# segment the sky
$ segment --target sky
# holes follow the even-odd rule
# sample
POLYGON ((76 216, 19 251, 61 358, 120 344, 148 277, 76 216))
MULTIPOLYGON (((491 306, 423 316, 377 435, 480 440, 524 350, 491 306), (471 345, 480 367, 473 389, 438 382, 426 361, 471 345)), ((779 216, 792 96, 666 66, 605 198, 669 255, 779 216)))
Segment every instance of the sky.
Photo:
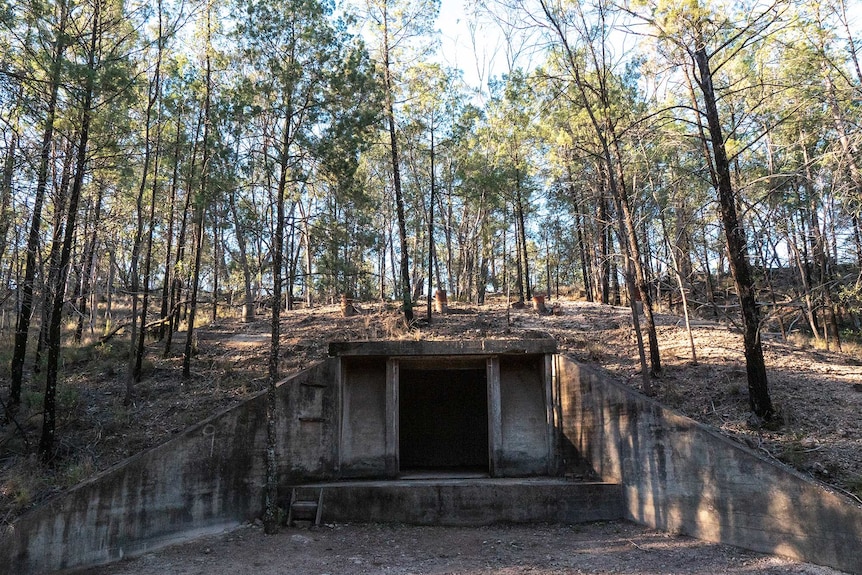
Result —
POLYGON ((489 77, 503 73, 506 66, 502 48, 502 37, 494 24, 485 19, 475 33, 475 51, 467 22, 475 16, 468 15, 464 0, 442 0, 437 26, 441 33, 440 63, 463 70, 465 81, 472 87, 484 87, 489 77))

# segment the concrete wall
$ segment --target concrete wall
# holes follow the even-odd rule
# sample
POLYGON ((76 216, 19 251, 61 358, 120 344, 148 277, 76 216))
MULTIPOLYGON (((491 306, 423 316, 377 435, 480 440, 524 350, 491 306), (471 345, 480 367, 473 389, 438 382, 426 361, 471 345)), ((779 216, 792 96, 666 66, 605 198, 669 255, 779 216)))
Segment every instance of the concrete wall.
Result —
MULTIPOLYGON (((862 574, 862 553, 858 552, 862 535, 862 509, 852 501, 831 492, 811 480, 732 441, 691 420, 677 414, 600 373, 558 355, 555 365, 562 402, 563 440, 568 446, 567 454, 579 453, 605 481, 623 482, 627 515, 631 520, 665 530, 680 532, 705 540, 722 542, 762 552, 778 554, 862 574)), ((580 462, 570 458, 570 465, 580 462)))
MULTIPOLYGON (((265 395, 260 395, 239 406, 211 418, 158 447, 138 455, 59 496, 17 520, 0 538, 0 575, 26 575, 109 562, 242 523, 261 514, 265 436, 265 395)), ((283 382, 278 391, 279 434, 291 448, 288 455, 280 457, 280 476, 288 484, 298 476, 297 463, 303 464, 302 477, 331 478, 335 472, 334 412, 325 406, 336 398, 335 361, 329 360, 283 382), (302 418, 286 416, 290 413, 306 414, 302 418)))
POLYGON ((387 424, 386 401, 386 359, 357 359, 343 360, 343 422, 341 432, 341 472, 343 477, 383 477, 386 473, 386 428, 387 424))
POLYGON ((549 466, 547 415, 542 364, 543 356, 530 356, 526 358, 501 357, 500 362, 500 380, 502 444, 499 453, 498 474, 504 476, 522 476, 547 474, 549 466))

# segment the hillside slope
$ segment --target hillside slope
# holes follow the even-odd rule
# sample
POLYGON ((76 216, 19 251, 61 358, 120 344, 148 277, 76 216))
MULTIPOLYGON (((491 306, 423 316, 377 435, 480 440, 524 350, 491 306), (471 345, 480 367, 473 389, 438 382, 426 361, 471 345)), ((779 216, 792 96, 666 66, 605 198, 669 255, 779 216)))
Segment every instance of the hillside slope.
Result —
MULTIPOLYGON (((198 330, 191 379, 181 378, 183 333, 175 335, 171 356, 162 359, 162 344, 151 341, 145 379, 136 387, 132 404, 124 405, 126 370, 120 351, 126 343, 118 336, 106 345, 67 350, 58 410, 58 457, 49 468, 28 454, 38 440, 41 398, 36 380, 25 392, 25 404, 14 423, 5 421, 0 429, 0 527, 53 494, 138 452, 157 445, 188 426, 265 389, 269 333, 267 321, 246 324, 226 319, 198 330)), ((692 329, 699 363, 693 364, 683 320, 675 315, 657 315, 664 373, 655 383, 655 398, 675 409, 800 470, 858 500, 862 495, 862 362, 859 357, 805 347, 768 335, 764 342, 772 398, 786 422, 777 430, 762 429, 750 416, 740 334, 723 325, 701 321, 692 329)), ((575 301, 554 302, 554 315, 539 315, 529 310, 509 310, 509 321, 503 301, 480 307, 452 304, 453 313, 434 316, 431 324, 422 324, 409 331, 395 308, 378 304, 360 305, 360 315, 343 318, 337 305, 286 312, 282 327, 282 374, 293 373, 324 357, 330 341, 389 339, 471 339, 552 334, 563 353, 602 367, 637 389, 641 381, 629 309, 575 301)))

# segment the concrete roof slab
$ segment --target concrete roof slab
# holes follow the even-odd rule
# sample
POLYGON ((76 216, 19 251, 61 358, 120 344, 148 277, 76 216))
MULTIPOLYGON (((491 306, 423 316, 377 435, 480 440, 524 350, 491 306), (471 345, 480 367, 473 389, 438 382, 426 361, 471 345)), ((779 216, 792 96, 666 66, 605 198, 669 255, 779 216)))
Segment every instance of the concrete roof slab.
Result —
POLYGON ((513 339, 449 340, 426 340, 422 341, 408 340, 361 341, 341 342, 330 342, 328 352, 330 356, 376 356, 381 357, 404 356, 447 356, 470 355, 530 355, 555 353, 557 349, 556 341, 550 337, 513 339))

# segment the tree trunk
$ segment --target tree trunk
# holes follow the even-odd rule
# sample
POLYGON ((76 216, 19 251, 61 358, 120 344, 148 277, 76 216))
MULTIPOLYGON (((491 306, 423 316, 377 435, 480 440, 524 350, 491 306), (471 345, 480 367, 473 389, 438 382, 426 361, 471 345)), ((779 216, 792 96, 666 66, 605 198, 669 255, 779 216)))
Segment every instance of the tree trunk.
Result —
POLYGON ((574 210, 576 234, 576 239, 578 247, 580 259, 583 284, 587 302, 593 302, 593 296, 591 282, 590 260, 585 249, 584 234, 579 200, 577 196, 577 192, 573 183, 573 179, 570 166, 567 166, 570 181, 569 188, 574 210))
POLYGON ((806 179, 806 191, 810 204, 808 212, 810 219, 809 226, 812 236, 813 243, 812 248, 817 268, 819 285, 818 287, 822 300, 821 306, 823 311, 823 327, 826 349, 830 350, 830 342, 834 341, 840 351, 841 345, 836 316, 834 312, 834 303, 832 297, 828 267, 827 253, 823 231, 820 228, 820 223, 818 215, 819 207, 812 184, 812 180, 806 179))
MULTIPOLYGON (((136 201, 137 223, 132 259, 132 308, 131 351, 129 371, 126 382, 124 405, 131 404, 136 384, 140 383, 144 349, 149 289, 149 275, 151 263, 157 181, 161 131, 160 118, 157 118, 155 143, 151 144, 150 139, 153 111, 160 103, 161 82, 160 71, 162 55, 162 17, 161 0, 157 7, 158 23, 157 54, 153 77, 150 87, 145 115, 145 144, 143 168, 140 185, 136 201), (154 165, 153 182, 148 213, 147 237, 144 257, 143 290, 138 270, 141 247, 144 237, 143 203, 151 159, 154 165), (138 309, 139 297, 141 302, 140 321, 138 317, 138 309)), ((159 109, 155 114, 159 117, 159 109)))
POLYGON ((394 91, 391 69, 388 22, 388 17, 385 12, 383 18, 384 30, 383 45, 386 110, 390 143, 390 150, 392 167, 398 229, 401 248, 400 260, 401 295, 404 316, 408 323, 412 323, 414 318, 411 288, 411 282, 403 194, 402 190, 399 158, 394 111, 394 91))
MULTIPOLYGON (((94 208, 92 233, 86 248, 82 268, 82 272, 80 296, 79 315, 75 333, 75 341, 80 343, 83 334, 84 324, 84 319, 87 314, 87 302, 90 297, 91 287, 91 283, 94 278, 95 272, 94 268, 96 260, 96 248, 99 237, 98 231, 101 220, 102 201, 105 189, 104 185, 100 183, 94 208)), ((92 314, 96 310, 91 308, 91 314, 90 327, 91 333, 93 328, 92 314)))
POLYGON ((529 270, 529 265, 525 227, 525 221, 524 210, 521 191, 521 183, 520 172, 516 167, 516 218, 517 216, 520 235, 521 249, 520 253, 523 257, 523 278, 525 294, 528 301, 532 299, 532 293, 529 270))
POLYGON ((281 147, 279 180, 274 201, 276 210, 275 231, 272 250, 273 266, 273 285, 271 305, 271 336, 268 363, 268 381, 265 410, 265 416, 267 424, 265 467, 264 513, 264 529, 266 534, 275 534, 278 530, 278 509, 277 428, 276 393, 279 376, 280 336, 280 323, 282 300, 282 277, 284 254, 285 218, 285 197, 287 185, 291 138, 289 115, 288 113, 281 147))
POLYGON ((698 83, 703 95, 716 176, 716 184, 721 210, 722 221, 727 242, 729 262, 741 306, 744 334, 744 350, 746 362, 750 407, 755 414, 768 422, 776 416, 770 397, 760 335, 759 315, 749 263, 745 232, 737 215, 734 192, 732 188, 730 169, 724 142, 712 79, 708 56, 703 46, 695 51, 695 59, 699 73, 698 83))
POLYGON ((171 292, 172 280, 175 274, 172 264, 173 241, 176 210, 176 194, 178 186, 179 172, 180 140, 182 125, 182 110, 177 112, 176 131, 174 145, 173 164, 170 188, 169 210, 166 234, 166 241, 164 267, 164 275, 162 288, 160 317, 163 321, 158 328, 158 338, 161 342, 170 328, 169 314, 172 312, 169 303, 169 297, 171 292))
POLYGON ((48 357, 43 408, 43 422, 39 446, 39 452, 43 461, 48 461, 53 457, 54 439, 56 429, 55 416, 55 408, 61 341, 62 310, 65 297, 65 285, 70 262, 78 207, 87 161, 87 150, 94 85, 95 60, 100 22, 100 0, 94 3, 91 38, 88 59, 88 69, 82 114, 74 180, 69 200, 59 271, 54 289, 49 335, 48 357))
POLYGON ((430 134, 431 143, 430 154, 430 193, 428 219, 428 283, 427 306, 427 320, 430 324, 432 320, 432 313, 433 283, 434 275, 433 271, 434 263, 434 212, 435 190, 435 159, 434 136, 434 128, 432 123, 430 134))
MULTIPOLYGON (((635 284, 642 300, 644 317, 647 329, 651 375, 656 376, 660 375, 662 369, 652 302, 652 296, 641 259, 641 250, 637 235, 637 229, 632 211, 624 177, 620 163, 619 141, 614 137, 613 144, 616 149, 617 167, 619 171, 617 177, 610 180, 612 190, 617 189, 618 199, 618 207, 621 211, 621 219, 625 229, 620 232, 626 234, 628 241, 622 242, 629 254, 633 271, 635 284)), ((648 386, 644 391, 651 391, 648 386)))
POLYGON ((520 221, 517 215, 517 205, 513 203, 513 214, 515 222, 514 238, 515 240, 515 251, 516 288, 518 292, 518 303, 525 303, 525 295, 523 275, 521 251, 522 248, 520 240, 520 221))
POLYGON ((238 211, 236 205, 235 194, 228 194, 230 206, 234 220, 235 231, 239 256, 239 261, 243 276, 243 287, 244 295, 242 317, 243 323, 250 323, 254 321, 255 310, 254 307, 254 299, 252 291, 252 275, 248 259, 245 232, 241 224, 238 211))
POLYGON ((212 222, 213 273, 212 296, 212 309, 211 322, 216 323, 218 316, 219 275, 220 268, 219 264, 220 254, 219 256, 220 243, 219 239, 220 217, 220 202, 214 202, 211 216, 212 222))
POLYGON ((205 81, 204 86, 205 94, 203 112, 203 138, 201 143, 202 155, 200 191, 194 206, 194 228, 195 258, 193 267, 186 336, 183 358, 183 377, 188 379, 191 375, 191 357, 193 353, 194 330, 196 316, 202 254, 206 197, 208 193, 208 174, 210 166, 210 158, 209 135, 212 121, 211 110, 211 95, 212 81, 211 58, 212 43, 211 14, 212 6, 207 3, 206 12, 205 81))
POLYGON ((611 267, 610 256, 608 214, 605 191, 604 179, 599 177, 598 218, 598 223, 600 246, 600 295, 601 303, 606 305, 610 303, 610 297, 611 267))
POLYGON ((15 159, 17 151, 18 137, 17 130, 13 128, 3 167, 2 178, 0 178, 0 262, 4 261, 5 252, 8 246, 7 239, 8 233, 13 217, 11 208, 12 190, 12 184, 15 167, 15 159))
POLYGON ((46 113, 45 126, 40 147, 40 156, 37 175, 37 180, 27 245, 24 279, 22 283, 21 303, 17 319, 14 346, 10 369, 10 407, 15 408, 20 404, 24 362, 32 312, 34 282, 41 224, 41 215, 48 178, 48 170, 53 137, 59 87, 61 80, 63 55, 66 48, 67 37, 66 28, 68 13, 65 2, 60 2, 60 20, 55 41, 50 82, 50 95, 46 113))
POLYGON ((63 239, 63 229, 66 201, 72 176, 74 147, 71 140, 67 140, 64 156, 62 173, 59 186, 56 192, 54 200, 54 217, 52 239, 47 273, 48 277, 43 281, 42 300, 43 298, 40 329, 33 362, 33 372, 40 373, 42 365, 42 353, 47 346, 50 326, 51 303, 53 298, 52 289, 56 284, 63 239))
POLYGON ((659 214, 659 219, 663 234, 668 244, 670 257, 674 275, 676 279, 681 298, 690 350, 692 354, 692 365, 697 365, 698 361, 692 332, 685 284, 681 270, 681 261, 684 259, 678 255, 681 250, 679 249, 680 241, 671 241, 668 232, 668 228, 665 216, 664 211, 660 209, 659 214))

